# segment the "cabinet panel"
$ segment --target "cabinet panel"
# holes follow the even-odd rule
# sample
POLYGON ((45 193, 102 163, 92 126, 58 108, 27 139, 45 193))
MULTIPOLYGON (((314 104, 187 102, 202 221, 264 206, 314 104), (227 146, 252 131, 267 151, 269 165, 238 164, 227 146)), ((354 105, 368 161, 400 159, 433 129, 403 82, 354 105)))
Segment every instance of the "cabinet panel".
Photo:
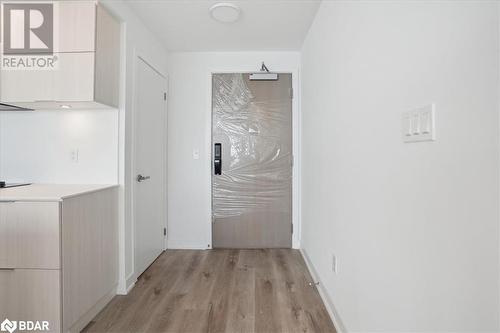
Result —
POLYGON ((59 21, 59 30, 59 45, 55 44, 55 52, 95 52, 95 36, 96 14, 96 1, 59 1, 57 6, 59 21))
POLYGON ((97 11, 97 28, 96 41, 95 64, 95 100, 100 103, 118 108, 119 100, 120 60, 120 23, 115 20, 102 6, 98 6, 97 11))
POLYGON ((117 211, 118 204, 117 200, 118 194, 116 189, 101 192, 100 207, 98 208, 102 211, 101 226, 102 235, 101 240, 102 252, 101 256, 106 259, 101 262, 102 268, 102 275, 100 284, 101 290, 101 294, 104 295, 110 291, 116 284, 118 280, 118 222, 118 209, 117 211))
POLYGON ((63 326, 65 330, 71 328, 107 294, 111 292, 116 285, 118 280, 117 267, 118 260, 117 221, 117 194, 116 189, 105 190, 70 198, 63 200, 62 208, 63 222, 62 227, 63 257, 63 326))
POLYGON ((10 206, 11 212, 11 218, 15 220, 16 229, 15 246, 17 256, 15 264, 16 268, 27 268, 56 269, 60 269, 60 241, 59 202, 16 202, 10 206))
POLYGON ((17 269, 12 271, 0 271, 0 295, 3 296, 0 302, 0 314, 2 319, 7 318, 11 320, 34 321, 48 321, 50 332, 60 332, 61 322, 61 311, 60 270, 31 270, 17 269))
POLYGON ((119 97, 120 59, 120 23, 102 7, 97 5, 97 1, 85 1, 57 1, 55 15, 60 19, 55 21, 55 27, 59 33, 54 44, 56 61, 54 70, 0 70, 0 102, 28 108, 59 109, 62 104, 67 104, 76 109, 82 109, 95 108, 95 104, 101 104, 117 108, 119 97))
POLYGON ((0 270, 0 320, 3 320, 5 318, 9 318, 9 313, 8 309, 9 303, 9 290, 12 290, 11 285, 12 275, 14 271, 4 270, 0 270))
POLYGON ((1 71, 0 76, 1 81, 0 85, 1 101, 6 103, 25 102, 48 101, 92 101, 94 98, 94 60, 95 56, 94 52, 88 52, 86 53, 61 53, 57 55, 57 69, 51 70, 13 70, 9 71, 5 70, 1 71))
POLYGON ((16 260, 15 237, 15 223, 16 219, 12 217, 14 203, 4 202, 0 202, 0 269, 11 268, 15 267, 16 260))
POLYGON ((6 103, 44 101, 54 100, 54 88, 55 70, 0 70, 0 100, 6 103))
POLYGON ((54 100, 57 101, 67 102, 76 101, 92 101, 94 98, 94 63, 95 55, 92 51, 85 53, 63 53, 58 55, 58 70, 54 71, 54 100))

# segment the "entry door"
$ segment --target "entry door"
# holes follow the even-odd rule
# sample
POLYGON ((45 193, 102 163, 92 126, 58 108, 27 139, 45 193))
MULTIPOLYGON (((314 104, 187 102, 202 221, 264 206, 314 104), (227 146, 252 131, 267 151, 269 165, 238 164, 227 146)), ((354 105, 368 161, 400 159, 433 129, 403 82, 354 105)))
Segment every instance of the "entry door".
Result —
POLYGON ((134 156, 135 174, 133 199, 134 203, 135 271, 138 277, 164 250, 164 233, 166 206, 165 183, 166 165, 165 161, 166 133, 166 103, 164 99, 166 80, 153 68, 140 58, 137 57, 135 99, 136 99, 134 121, 135 126, 134 141, 134 156))
POLYGON ((292 109, 292 74, 280 74, 278 81, 249 81, 249 74, 213 74, 212 108, 213 158, 212 183, 213 238, 213 246, 219 248, 290 248, 292 241, 292 109))

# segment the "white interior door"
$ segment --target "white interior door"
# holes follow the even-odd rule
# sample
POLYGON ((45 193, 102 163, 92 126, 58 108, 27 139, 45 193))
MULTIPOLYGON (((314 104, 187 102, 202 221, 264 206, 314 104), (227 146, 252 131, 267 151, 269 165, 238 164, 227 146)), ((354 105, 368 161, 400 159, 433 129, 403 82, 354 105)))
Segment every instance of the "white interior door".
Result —
POLYGON ((166 210, 165 179, 166 175, 166 103, 165 99, 166 79, 142 59, 137 57, 136 75, 134 127, 135 125, 134 142, 134 164, 135 172, 133 200, 134 204, 135 264, 136 277, 142 274, 161 253, 164 249, 164 234, 166 210))

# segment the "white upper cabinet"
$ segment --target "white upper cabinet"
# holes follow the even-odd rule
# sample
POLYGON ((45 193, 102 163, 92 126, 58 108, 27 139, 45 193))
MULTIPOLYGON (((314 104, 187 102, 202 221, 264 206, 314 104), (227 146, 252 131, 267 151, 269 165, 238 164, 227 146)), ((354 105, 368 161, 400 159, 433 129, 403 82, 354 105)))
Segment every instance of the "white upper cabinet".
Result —
POLYGON ((54 55, 55 61, 54 69, 16 70, 1 68, 0 73, 0 103, 32 109, 56 109, 60 108, 89 109, 96 109, 106 107, 117 107, 119 99, 120 39, 120 23, 101 6, 94 1, 60 1, 54 8, 54 55))

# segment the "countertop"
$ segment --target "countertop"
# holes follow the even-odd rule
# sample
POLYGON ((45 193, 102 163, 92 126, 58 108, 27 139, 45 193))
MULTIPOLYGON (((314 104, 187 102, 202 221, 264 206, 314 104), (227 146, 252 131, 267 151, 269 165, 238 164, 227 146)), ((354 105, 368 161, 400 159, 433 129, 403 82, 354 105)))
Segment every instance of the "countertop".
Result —
POLYGON ((31 185, 8 188, 0 188, 0 201, 61 201, 68 198, 88 193, 104 190, 110 188, 116 187, 119 185, 79 185, 45 184, 33 184, 31 185))

